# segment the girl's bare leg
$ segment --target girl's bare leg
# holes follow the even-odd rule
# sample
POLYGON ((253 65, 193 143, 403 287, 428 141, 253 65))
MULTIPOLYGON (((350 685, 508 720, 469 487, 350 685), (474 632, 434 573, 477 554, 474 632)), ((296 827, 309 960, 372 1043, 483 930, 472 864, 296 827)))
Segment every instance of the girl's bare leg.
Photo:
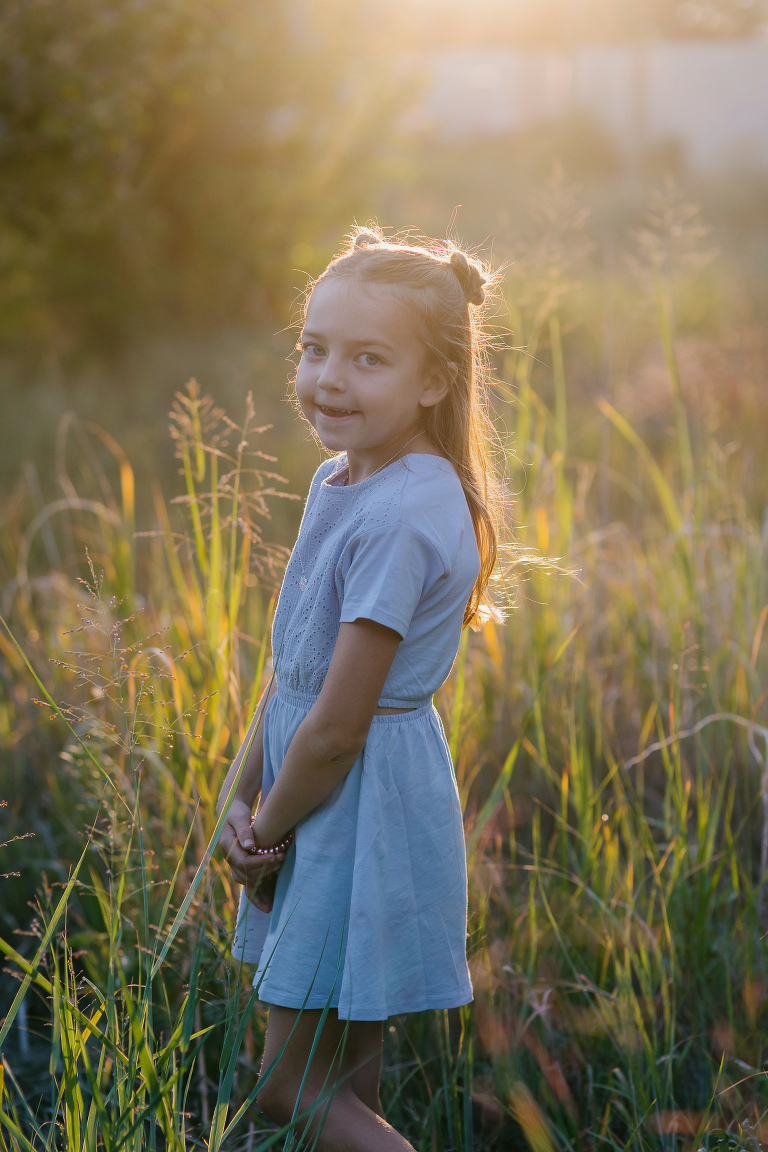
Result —
MULTIPOLYGON (((335 1010, 331 1010, 325 1022, 305 1084, 300 1111, 309 1107, 334 1084, 339 1083, 330 1102, 320 1103, 306 1130, 315 1136, 325 1113, 317 1152, 413 1152, 412 1146, 383 1119, 378 1086, 381 1063, 382 1022, 340 1021, 335 1010), (344 1055, 340 1058, 343 1043, 344 1055)), ((262 1072, 277 1056, 295 1024, 296 1029, 267 1083, 258 1095, 258 1104, 270 1118, 281 1124, 287 1123, 292 1115, 321 1014, 320 1010, 302 1011, 272 1005, 270 1009, 262 1072)))

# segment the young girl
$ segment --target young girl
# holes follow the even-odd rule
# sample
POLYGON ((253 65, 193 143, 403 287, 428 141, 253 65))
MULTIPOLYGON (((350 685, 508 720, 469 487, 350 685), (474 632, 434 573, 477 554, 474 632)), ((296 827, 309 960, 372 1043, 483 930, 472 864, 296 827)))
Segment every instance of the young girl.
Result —
MULTIPOLYGON (((452 669, 462 629, 478 614, 496 558, 496 519, 492 485, 486 466, 485 422, 480 396, 483 369, 479 316, 487 278, 478 263, 450 245, 415 246, 363 229, 314 283, 305 312, 295 390, 304 415, 333 456, 320 466, 311 484, 299 534, 282 586, 272 632, 275 681, 220 837, 224 854, 249 900, 242 900, 235 954, 258 965, 254 982, 270 1010, 262 1073, 286 1047, 257 1099, 264 1112, 281 1124, 290 1121, 301 1090, 301 1111, 322 1097, 307 1125, 321 1149, 390 1152, 413 1147, 383 1119, 379 1090, 383 1022, 391 1015, 464 1005, 473 999, 465 952, 467 895, 462 813, 446 739, 431 698, 452 669), (331 1008, 306 1071, 322 1010, 331 1008), (279 870, 273 896, 265 878, 279 870)), ((236 776, 237 760, 221 791, 221 810, 236 776)))

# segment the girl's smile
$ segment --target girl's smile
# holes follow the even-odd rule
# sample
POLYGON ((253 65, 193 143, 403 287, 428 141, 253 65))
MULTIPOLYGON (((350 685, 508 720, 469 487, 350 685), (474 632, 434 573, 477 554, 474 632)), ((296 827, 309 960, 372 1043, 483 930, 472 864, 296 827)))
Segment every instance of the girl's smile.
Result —
POLYGON ((319 283, 312 293, 301 338, 302 355, 296 378, 296 391, 302 410, 326 447, 347 453, 351 483, 356 483, 370 475, 411 439, 410 451, 435 451, 426 436, 418 434, 428 408, 440 401, 448 390, 443 369, 429 361, 414 321, 390 286, 333 279, 319 283))
POLYGON ((348 417, 356 414, 354 410, 345 410, 331 407, 327 405, 317 405, 318 411, 324 416, 329 418, 338 419, 348 417))

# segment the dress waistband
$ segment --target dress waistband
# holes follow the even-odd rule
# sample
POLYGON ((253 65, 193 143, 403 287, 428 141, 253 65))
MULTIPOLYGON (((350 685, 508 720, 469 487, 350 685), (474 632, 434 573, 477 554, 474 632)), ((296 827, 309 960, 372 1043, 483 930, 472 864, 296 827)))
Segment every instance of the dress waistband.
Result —
MULTIPOLYGON (((412 703, 378 705, 382 707, 407 707, 408 711, 397 713, 374 714, 372 722, 401 722, 421 717, 433 709, 432 699, 427 701, 416 704, 412 703)), ((312 707, 318 695, 286 688, 277 681, 277 696, 282 700, 301 707, 312 707)))

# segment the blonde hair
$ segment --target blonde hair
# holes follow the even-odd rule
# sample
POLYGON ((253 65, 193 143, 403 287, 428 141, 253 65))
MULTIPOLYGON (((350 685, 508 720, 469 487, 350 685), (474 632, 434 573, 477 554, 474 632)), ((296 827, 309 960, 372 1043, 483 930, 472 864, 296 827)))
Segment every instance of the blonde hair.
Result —
POLYGON ((450 388, 444 399, 428 410, 422 429, 442 455, 449 459, 461 482, 473 523, 480 559, 480 571, 464 612, 464 624, 477 624, 493 613, 488 597, 488 585, 497 562, 502 501, 488 458, 494 431, 487 415, 484 392, 488 376, 488 337, 482 324, 493 274, 475 257, 467 254, 451 243, 419 238, 420 244, 411 243, 413 236, 385 238, 379 230, 356 228, 350 236, 347 248, 334 258, 315 283, 342 276, 393 287, 404 300, 415 319, 428 355, 444 367, 450 388))

